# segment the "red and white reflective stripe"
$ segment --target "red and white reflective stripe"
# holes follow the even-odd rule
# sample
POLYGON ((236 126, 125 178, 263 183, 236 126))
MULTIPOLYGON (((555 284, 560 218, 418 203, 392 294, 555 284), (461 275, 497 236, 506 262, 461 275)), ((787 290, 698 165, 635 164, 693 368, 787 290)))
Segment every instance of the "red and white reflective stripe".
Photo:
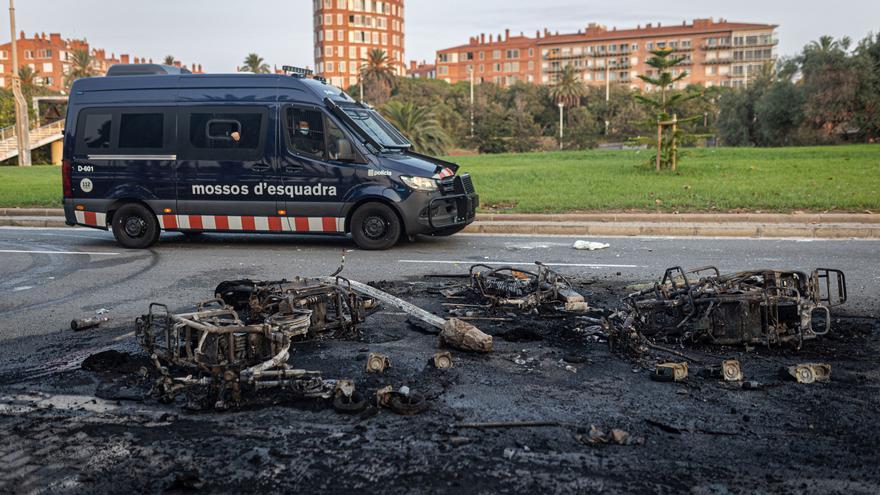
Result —
POLYGON ((211 230, 234 231, 272 232, 321 233, 343 233, 345 218, 329 217, 278 217, 207 215, 160 215, 159 219, 162 229, 171 230, 211 230))
POLYGON ((106 219, 106 213, 81 211, 75 211, 76 224, 79 224, 103 228, 107 226, 106 219))
POLYGON ((439 174, 439 177, 442 179, 447 177, 452 176, 456 173, 455 172, 449 168, 443 168, 439 174))

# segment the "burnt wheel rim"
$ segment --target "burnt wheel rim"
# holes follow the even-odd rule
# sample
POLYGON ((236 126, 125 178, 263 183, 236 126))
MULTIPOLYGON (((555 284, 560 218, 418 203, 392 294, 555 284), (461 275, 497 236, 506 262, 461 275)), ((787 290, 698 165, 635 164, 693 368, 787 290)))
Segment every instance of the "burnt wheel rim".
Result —
POLYGON ((133 238, 138 238, 143 236, 147 229, 147 223, 143 218, 136 216, 131 216, 124 219, 123 229, 126 235, 133 238))
POLYGON ((373 240, 377 240, 382 238, 387 234, 388 228, 388 222, 383 216, 373 215, 366 218, 363 223, 363 231, 366 237, 373 240))

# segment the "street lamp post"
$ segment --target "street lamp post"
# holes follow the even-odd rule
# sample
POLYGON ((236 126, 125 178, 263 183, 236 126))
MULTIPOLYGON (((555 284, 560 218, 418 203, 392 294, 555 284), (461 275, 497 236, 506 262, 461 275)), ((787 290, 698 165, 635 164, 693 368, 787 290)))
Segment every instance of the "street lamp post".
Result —
POLYGON ((560 150, 564 149, 563 148, 564 138, 564 106, 565 106, 564 102, 558 102, 559 112, 559 137, 560 143, 559 141, 560 150))
POLYGON ((21 82, 18 70, 18 62, 14 8, 14 1, 10 0, 9 5, 10 19, 12 62, 12 85, 15 103, 15 107, 17 147, 19 152, 18 159, 19 166, 31 166, 31 158, 29 133, 28 112, 27 104, 21 91, 21 82))
POLYGON ((470 83, 470 137, 474 139, 475 133, 475 113, 474 82, 474 70, 473 65, 469 65, 468 68, 470 83))

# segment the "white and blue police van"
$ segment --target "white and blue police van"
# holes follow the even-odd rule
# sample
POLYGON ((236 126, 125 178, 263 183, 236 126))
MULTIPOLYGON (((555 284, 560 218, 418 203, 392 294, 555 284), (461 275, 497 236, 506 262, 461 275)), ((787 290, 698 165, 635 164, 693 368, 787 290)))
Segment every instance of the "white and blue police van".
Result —
POLYGON ((301 69, 289 68, 291 75, 196 75, 174 67, 148 64, 112 66, 106 76, 76 80, 71 89, 64 133, 63 168, 63 198, 66 223, 111 230, 119 243, 128 248, 146 248, 157 242, 161 231, 349 235, 359 248, 372 250, 389 249, 402 238, 413 239, 416 235, 448 236, 457 232, 473 221, 479 201, 469 174, 457 174, 458 165, 411 151, 412 144, 376 111, 301 69))

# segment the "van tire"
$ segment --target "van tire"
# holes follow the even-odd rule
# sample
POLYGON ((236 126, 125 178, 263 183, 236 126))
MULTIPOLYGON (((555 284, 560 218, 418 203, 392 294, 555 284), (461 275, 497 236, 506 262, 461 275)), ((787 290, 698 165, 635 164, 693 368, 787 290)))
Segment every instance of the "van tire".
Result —
POLYGON ((382 203, 370 202, 359 207, 353 214, 350 222, 352 238, 358 247, 365 250, 386 250, 392 248, 400 239, 402 226, 399 218, 392 208, 382 203))
POLYGON ((120 207, 112 216, 112 229, 114 236, 119 244, 128 249, 142 249, 147 248, 154 244, 159 238, 160 230, 156 217, 147 207, 138 203, 129 203, 120 207))

